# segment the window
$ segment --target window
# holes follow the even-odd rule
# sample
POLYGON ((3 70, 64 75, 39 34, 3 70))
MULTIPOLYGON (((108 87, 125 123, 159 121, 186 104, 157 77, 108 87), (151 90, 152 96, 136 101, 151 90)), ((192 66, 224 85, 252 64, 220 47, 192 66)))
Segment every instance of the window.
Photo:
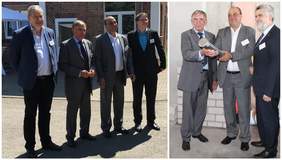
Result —
POLYGON ((26 25, 28 25, 28 21, 22 21, 10 20, 6 20, 8 21, 4 21, 4 26, 5 38, 8 39, 12 39, 13 32, 18 29, 26 25))
POLYGON ((130 31, 135 29, 135 3, 133 2, 106 2, 105 5, 105 17, 108 16, 112 16, 117 20, 118 26, 118 30, 117 32, 121 34, 126 34, 130 31))

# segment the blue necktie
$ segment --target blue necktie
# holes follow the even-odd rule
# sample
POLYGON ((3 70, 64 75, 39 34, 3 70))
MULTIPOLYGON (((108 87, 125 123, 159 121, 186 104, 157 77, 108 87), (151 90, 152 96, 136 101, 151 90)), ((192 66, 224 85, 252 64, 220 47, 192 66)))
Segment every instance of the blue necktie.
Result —
MULTIPOLYGON (((208 58, 205 56, 202 62, 203 66, 205 66, 208 62, 208 58)), ((204 38, 203 37, 203 33, 201 32, 196 33, 198 34, 200 39, 204 38)))

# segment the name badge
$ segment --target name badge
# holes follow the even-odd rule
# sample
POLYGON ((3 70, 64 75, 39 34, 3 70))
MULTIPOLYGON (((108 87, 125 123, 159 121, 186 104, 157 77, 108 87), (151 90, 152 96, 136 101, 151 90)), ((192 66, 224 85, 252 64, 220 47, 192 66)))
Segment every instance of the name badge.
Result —
POLYGON ((242 46, 244 46, 250 43, 248 39, 244 39, 246 40, 241 41, 242 46))
POLYGON ((50 40, 52 41, 49 41, 49 45, 52 46, 54 46, 55 42, 54 44, 54 40, 50 40))
POLYGON ((265 48, 266 46, 265 42, 259 45, 259 50, 261 50, 265 48))
POLYGON ((155 43, 154 39, 150 39, 150 44, 155 43))

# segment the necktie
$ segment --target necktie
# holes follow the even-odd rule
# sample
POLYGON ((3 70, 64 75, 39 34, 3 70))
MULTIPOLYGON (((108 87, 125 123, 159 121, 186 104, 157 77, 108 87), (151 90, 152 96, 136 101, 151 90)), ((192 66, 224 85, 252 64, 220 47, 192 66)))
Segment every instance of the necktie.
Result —
MULTIPOLYGON (((203 66, 205 66, 208 62, 208 58, 205 56, 202 62, 203 66)), ((203 37, 203 33, 201 32, 196 33, 198 34, 200 39, 204 38, 203 37)))
POLYGON ((88 65, 88 57, 86 52, 83 46, 82 41, 79 41, 80 49, 82 55, 84 59, 87 63, 88 65))
POLYGON ((196 33, 198 34, 200 39, 204 38, 203 37, 203 33, 201 32, 196 33))
POLYGON ((260 37, 258 39, 255 45, 255 46, 258 45, 264 36, 263 32, 260 37))

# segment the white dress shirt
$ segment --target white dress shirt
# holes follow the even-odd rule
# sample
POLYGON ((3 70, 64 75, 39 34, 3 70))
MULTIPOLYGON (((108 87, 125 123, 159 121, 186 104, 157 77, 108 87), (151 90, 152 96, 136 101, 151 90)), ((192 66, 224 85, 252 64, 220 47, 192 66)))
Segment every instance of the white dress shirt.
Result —
MULTIPOLYGON (((232 37, 231 46, 231 54, 233 51, 234 53, 236 49, 236 45, 238 37, 239 32, 241 28, 241 23, 238 29, 237 27, 237 29, 235 32, 232 27, 230 27, 231 33, 231 39, 232 37)), ((228 62, 227 71, 234 72, 240 71, 239 67, 237 62, 232 62, 232 60, 229 60, 228 62)))
POLYGON ((122 46, 120 41, 118 37, 117 36, 115 37, 113 36, 109 33, 107 33, 111 41, 112 46, 114 50, 115 56, 115 67, 116 71, 121 71, 123 70, 123 66, 122 51, 122 46))
POLYGON ((37 76, 41 76, 50 75, 52 74, 51 69, 50 58, 49 56, 48 45, 45 39, 44 34, 44 27, 42 27, 41 34, 40 36, 36 34, 35 30, 31 27, 31 28, 32 31, 35 44, 34 42, 34 47, 36 54, 38 62, 38 69, 37 76))

